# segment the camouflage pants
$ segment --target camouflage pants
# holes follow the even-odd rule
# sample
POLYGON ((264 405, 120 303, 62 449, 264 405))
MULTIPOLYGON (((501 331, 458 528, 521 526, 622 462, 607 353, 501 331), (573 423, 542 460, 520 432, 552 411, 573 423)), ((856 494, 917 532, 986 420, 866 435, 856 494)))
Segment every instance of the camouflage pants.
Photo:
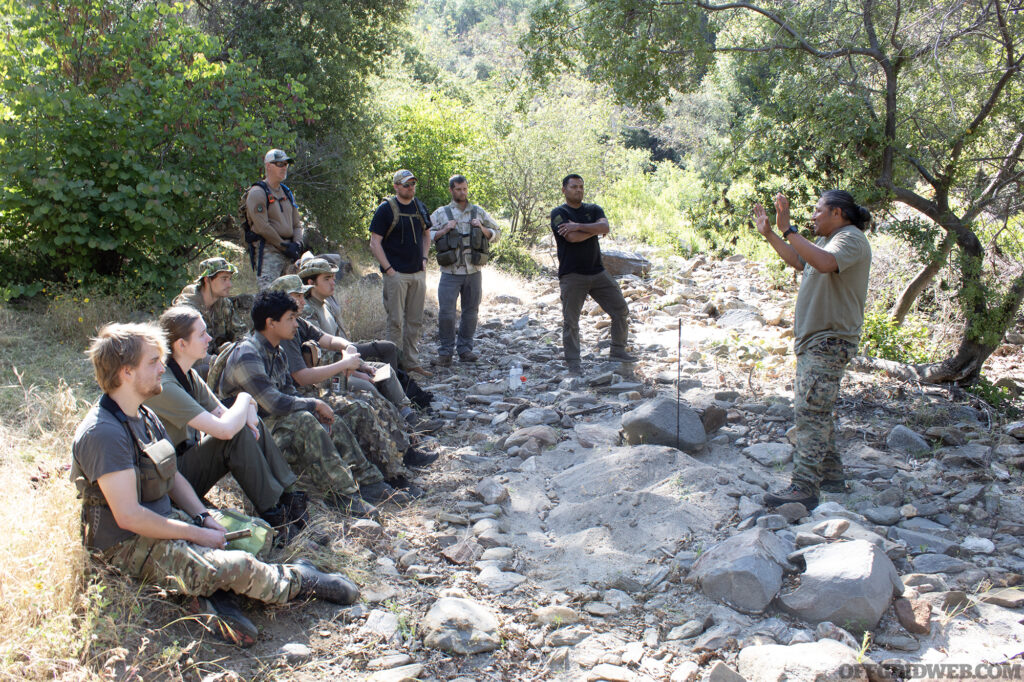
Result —
MULTIPOLYGON (((271 416, 265 420, 275 441, 297 474, 307 473, 323 492, 351 496, 358 494, 358 486, 345 457, 336 449, 333 434, 324 429, 313 414, 300 410, 281 417, 271 416)), ((361 459, 365 461, 350 431, 348 437, 361 459)), ((335 425, 339 425, 339 420, 335 420, 335 425)))
POLYGON ((818 492, 822 479, 838 479, 843 477, 843 467, 836 447, 833 409, 836 402, 845 368, 856 349, 852 343, 835 338, 827 338, 798 355, 794 388, 795 398, 795 449, 792 482, 818 492))
MULTIPOLYGON (((406 395, 396 375, 393 371, 389 378, 379 383, 374 383, 366 380, 353 377, 348 378, 348 389, 353 390, 370 392, 379 397, 382 396, 398 407, 410 406, 411 402, 406 395)), ((320 365, 330 364, 342 360, 342 354, 336 351, 321 351, 320 365)), ((363 360, 376 371, 387 363, 382 362, 370 362, 363 360)))
POLYGON ((267 289, 274 280, 284 274, 284 269, 293 262, 285 255, 269 244, 267 244, 264 249, 261 273, 257 277, 258 286, 259 292, 267 289))
POLYGON ((394 405, 378 395, 363 393, 355 394, 350 393, 343 395, 328 395, 326 399, 340 420, 346 423, 353 433, 366 456, 389 480, 398 476, 409 474, 403 463, 404 453, 410 444, 404 430, 404 421, 399 415, 394 405))
MULTIPOLYGON (((298 573, 288 565, 264 563, 246 551, 212 549, 181 540, 162 540, 136 536, 106 549, 102 555, 105 562, 131 576, 181 594, 207 596, 218 590, 228 590, 269 604, 283 604, 296 597, 301 587, 301 579, 298 573)), ((187 521, 183 514, 175 512, 176 519, 187 521)))

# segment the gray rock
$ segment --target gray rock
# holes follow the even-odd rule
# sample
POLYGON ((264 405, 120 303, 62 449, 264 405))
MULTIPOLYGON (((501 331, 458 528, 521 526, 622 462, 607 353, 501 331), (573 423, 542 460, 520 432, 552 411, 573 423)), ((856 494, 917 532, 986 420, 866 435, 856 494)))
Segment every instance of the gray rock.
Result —
POLYGON ((969 536, 962 541, 961 546, 964 550, 973 554, 992 554, 995 550, 995 543, 991 540, 986 538, 974 536, 969 536))
POLYGON ((837 682, 853 680, 867 682, 868 678, 864 668, 858 663, 857 652, 832 639, 824 639, 816 642, 790 645, 766 645, 747 647, 741 650, 738 659, 738 671, 744 678, 761 682, 782 682, 794 680, 804 680, 818 682, 837 682))
POLYGON ((1024 421, 1015 421, 1004 426, 1003 431, 1008 435, 1018 439, 1024 440, 1024 421))
POLYGON ((866 518, 873 523, 880 525, 890 526, 896 524, 902 519, 902 515, 897 508, 890 506, 880 506, 866 509, 863 513, 866 518))
POLYGON ((378 671, 374 673, 367 678, 367 682, 407 682, 410 680, 417 680, 423 672, 425 665, 420 663, 415 663, 385 670, 378 671))
POLYGON ((791 461, 794 450, 794 448, 791 444, 778 442, 779 443, 758 443, 744 448, 743 454, 766 467, 781 466, 791 461))
POLYGON ((619 433, 618 429, 606 425, 594 423, 580 423, 575 425, 574 430, 576 438, 580 445, 586 448, 590 448, 601 445, 617 445, 619 440, 619 433))
POLYGON ((746 329, 755 329, 764 326, 765 322, 764 318, 755 310, 735 309, 726 312, 719 317, 716 322, 719 327, 746 329))
POLYGON ((534 610, 531 615, 539 623, 543 625, 553 625, 557 627, 574 624, 579 621, 580 617, 579 613, 569 607, 562 605, 551 605, 553 606, 542 607, 534 610))
POLYGON ((913 455, 924 454, 930 451, 931 448, 927 441, 921 436, 907 427, 902 425, 897 425, 891 430, 886 439, 886 444, 889 449, 899 450, 913 455))
POLYGON ((787 565, 786 556, 792 548, 771 532, 759 528, 746 531, 729 538, 708 550, 694 564, 687 581, 697 584, 705 595, 746 613, 758 613, 764 610, 780 589, 783 569, 787 565))
POLYGON ((758 518, 756 522, 756 527, 768 530, 778 530, 788 527, 788 522, 786 518, 779 514, 766 514, 758 518))
POLYGON ((715 662, 705 679, 708 682, 747 682, 746 678, 736 672, 725 663, 720 660, 715 662))
POLYGON ((794 523, 807 516, 807 510, 802 504, 791 502, 779 506, 775 509, 776 513, 784 517, 789 523, 794 523))
POLYGON ((679 431, 677 439, 677 402, 672 398, 658 398, 643 404, 622 416, 622 426, 626 442, 631 445, 642 444, 658 444, 678 448, 692 454, 700 452, 704 447, 707 440, 703 425, 698 414, 687 406, 679 404, 679 431))
POLYGON ((968 504, 974 502, 980 498, 984 492, 985 488, 984 484, 971 484, 949 499, 950 503, 955 504, 968 504))
POLYGON ((421 623, 424 634, 424 645, 430 648, 438 649, 461 655, 467 655, 496 650, 501 643, 498 631, 498 620, 490 609, 472 600, 456 597, 442 597, 433 604, 421 623))
POLYGON ((503 502, 509 499, 508 489, 496 480, 488 477, 480 480, 472 491, 476 496, 486 504, 494 504, 503 502))
POLYGON ((649 273, 652 266, 651 262, 637 253, 611 249, 607 250, 602 249, 601 260, 606 271, 613 276, 626 275, 633 275, 644 277, 649 273))
POLYGON ((399 631, 399 621, 397 616, 393 613, 379 609, 373 609, 368 615, 363 627, 368 632, 381 637, 386 641, 390 641, 396 637, 399 631))
POLYGON ((560 646, 571 646, 577 644, 591 634, 589 630, 582 626, 575 626, 571 627, 561 628, 550 633, 546 639, 547 645, 555 647, 560 646))
POLYGON ((496 566, 492 565, 488 565, 475 577, 474 582, 484 587, 494 593, 501 593, 509 591, 513 589, 526 580, 525 577, 516 573, 502 571, 496 566))
POLYGON ((933 534, 896 526, 891 526, 887 534, 891 540, 904 542, 907 546, 909 552, 913 554, 931 552, 943 554, 947 553, 957 546, 957 542, 933 534))
POLYGON ((872 628, 888 607, 894 595, 902 594, 904 589, 892 561, 875 545, 863 540, 845 542, 816 546, 807 550, 803 556, 807 567, 801 578, 800 585, 792 592, 780 596, 780 602, 785 610, 808 622, 817 623, 828 621, 852 625, 861 628, 872 628))
POLYGON ((675 627, 670 630, 666 637, 669 640, 681 640, 693 638, 703 633, 705 629, 705 625, 704 621, 698 620, 690 620, 683 624, 675 627))
POLYGON ((992 450, 991 446, 979 444, 969 444, 958 447, 944 448, 939 455, 943 464, 948 467, 966 466, 987 467, 991 460, 992 450))
POLYGON ((912 559, 912 564, 915 571, 919 573, 929 574, 938 573, 954 574, 963 572, 968 569, 974 568, 974 564, 944 554, 928 553, 917 556, 912 559))
POLYGON ((300 664, 312 657, 313 653, 312 649, 308 646, 304 644, 296 642, 285 643, 278 651, 278 654, 284 657, 289 664, 300 664))
POLYGON ((736 637, 740 632, 740 627, 737 623, 727 622, 715 626, 707 630, 693 643, 692 648, 695 650, 703 650, 718 651, 735 646, 736 641, 736 637))
POLYGON ((515 446, 521 446, 531 439, 535 440, 542 445, 549 446, 558 443, 559 439, 559 433, 555 428, 545 425, 535 425, 516 430, 505 439, 504 447, 509 448, 515 446))
POLYGON ((538 407, 531 407, 522 411, 516 419, 519 425, 525 427, 543 425, 557 424, 560 420, 560 416, 553 409, 538 407))
POLYGON ((842 536, 850 528, 851 522, 847 519, 830 519, 820 522, 813 527, 813 532, 823 537, 830 539, 836 539, 842 536))

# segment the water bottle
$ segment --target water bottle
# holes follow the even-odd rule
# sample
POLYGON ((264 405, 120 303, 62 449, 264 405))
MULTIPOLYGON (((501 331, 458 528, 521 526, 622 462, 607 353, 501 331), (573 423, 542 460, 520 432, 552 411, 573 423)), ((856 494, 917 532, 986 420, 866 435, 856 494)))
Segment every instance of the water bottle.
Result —
POLYGON ((525 381, 525 376, 523 376, 523 367, 517 363, 509 368, 509 388, 511 392, 515 393, 520 391, 525 381))

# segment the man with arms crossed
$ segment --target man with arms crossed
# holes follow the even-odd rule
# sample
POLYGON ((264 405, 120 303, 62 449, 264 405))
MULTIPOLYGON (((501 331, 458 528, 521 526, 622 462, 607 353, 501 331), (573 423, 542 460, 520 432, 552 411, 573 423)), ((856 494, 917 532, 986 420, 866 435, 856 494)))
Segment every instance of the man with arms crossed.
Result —
POLYGON ((559 264, 558 274, 563 312, 563 353, 568 370, 573 373, 581 372, 580 356, 579 319, 583 304, 589 294, 611 318, 611 345, 608 356, 609 360, 630 363, 637 359, 626 352, 629 321, 628 307, 618 285, 602 266, 599 240, 599 236, 608 234, 610 227, 602 208, 595 204, 583 204, 584 186, 582 177, 571 173, 562 180, 562 190, 566 202, 550 212, 551 227, 555 237, 559 264))
POLYGON ((231 591, 272 605, 309 595, 344 604, 354 603, 359 589, 342 575, 321 573, 305 560, 283 565, 263 563, 247 552, 226 549, 225 529, 208 512, 186 479, 175 468, 175 452, 160 421, 142 402, 161 393, 165 344, 160 328, 147 324, 110 324, 101 329, 88 350, 97 381, 105 393, 77 428, 72 447, 71 477, 82 499, 83 538, 87 547, 98 552, 105 562, 123 572, 174 592, 211 599, 199 607, 208 614, 212 605, 219 633, 237 644, 253 644, 258 631, 230 598, 231 591))
POLYGON ((437 295, 439 306, 438 321, 439 329, 438 366, 450 366, 453 352, 457 352, 461 362, 476 362, 480 356, 473 351, 473 339, 477 324, 478 310, 482 295, 482 267, 489 257, 483 246, 495 242, 501 237, 496 223, 481 207, 468 203, 468 181, 463 175, 453 175, 449 181, 449 190, 452 200, 449 204, 438 208, 431 216, 432 227, 430 236, 435 245, 441 272, 437 295), (461 297, 461 315, 456 337, 456 300, 461 297))

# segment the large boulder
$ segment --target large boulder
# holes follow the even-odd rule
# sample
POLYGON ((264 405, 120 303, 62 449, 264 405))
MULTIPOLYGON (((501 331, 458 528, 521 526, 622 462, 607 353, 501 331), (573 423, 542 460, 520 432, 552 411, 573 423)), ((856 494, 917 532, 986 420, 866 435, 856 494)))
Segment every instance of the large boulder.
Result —
POLYGON ((762 645, 746 647, 739 652, 738 671, 744 678, 761 682, 781 682, 793 680, 804 682, 867 682, 868 678, 865 670, 857 660, 857 652, 833 639, 823 639, 816 642, 803 643, 786 646, 778 645, 762 645))
POLYGON ((652 266, 651 262, 638 254, 617 250, 602 250, 601 257, 602 263, 609 274, 613 276, 632 274, 643 277, 648 274, 652 266))
POLYGON ((782 584, 783 568, 788 565, 786 557, 792 548, 772 532, 756 527, 731 537, 708 550, 695 562, 687 580, 698 585, 704 594, 739 611, 747 613, 758 613, 763 611, 776 595, 782 584))
POLYGON ((631 445, 644 444, 654 444, 675 447, 691 454, 699 453, 705 446, 707 438, 701 418, 694 410, 680 403, 678 407, 678 421, 679 431, 677 436, 677 403, 674 399, 661 397, 644 403, 633 410, 624 414, 622 418, 622 427, 626 443, 631 445))
POLYGON ((491 610, 475 601, 458 597, 442 597, 436 601, 424 618, 421 624, 425 634, 424 643, 427 647, 447 651, 454 654, 467 655, 496 650, 501 644, 498 632, 498 620, 491 610))
POLYGON ((807 567, 795 591, 780 596, 779 601, 784 609, 798 618, 811 623, 830 621, 849 629, 870 629, 876 625, 894 597, 903 594, 904 587, 892 562, 879 547, 865 540, 853 541, 814 546, 803 555, 807 567))

